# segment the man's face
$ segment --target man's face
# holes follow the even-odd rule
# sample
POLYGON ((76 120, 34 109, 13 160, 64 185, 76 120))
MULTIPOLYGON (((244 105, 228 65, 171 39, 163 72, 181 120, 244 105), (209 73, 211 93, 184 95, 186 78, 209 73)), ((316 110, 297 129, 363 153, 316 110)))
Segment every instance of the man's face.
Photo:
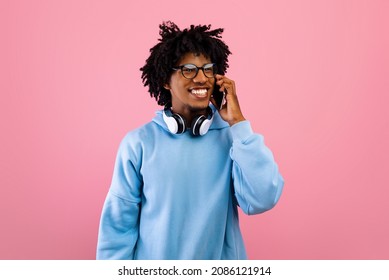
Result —
MULTIPOLYGON (((209 105, 211 95, 213 91, 215 77, 208 78, 201 69, 199 70, 196 77, 191 79, 187 79, 182 75, 181 70, 173 71, 169 84, 165 86, 170 90, 172 98, 172 108, 175 113, 182 113, 189 112, 193 113, 197 112, 200 113, 206 109, 209 105)), ((197 55, 192 53, 188 53, 183 56, 176 66, 180 66, 186 64, 193 64, 198 67, 202 67, 207 64, 212 63, 209 58, 206 58, 203 54, 197 55)))

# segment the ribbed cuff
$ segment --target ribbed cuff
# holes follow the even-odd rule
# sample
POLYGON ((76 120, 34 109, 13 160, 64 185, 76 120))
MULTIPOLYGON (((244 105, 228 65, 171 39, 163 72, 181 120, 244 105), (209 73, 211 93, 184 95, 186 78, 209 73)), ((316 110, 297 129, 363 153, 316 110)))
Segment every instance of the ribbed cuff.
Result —
POLYGON ((238 141, 243 142, 250 137, 253 133, 250 122, 247 120, 236 123, 232 126, 230 127, 233 139, 233 141, 238 141))

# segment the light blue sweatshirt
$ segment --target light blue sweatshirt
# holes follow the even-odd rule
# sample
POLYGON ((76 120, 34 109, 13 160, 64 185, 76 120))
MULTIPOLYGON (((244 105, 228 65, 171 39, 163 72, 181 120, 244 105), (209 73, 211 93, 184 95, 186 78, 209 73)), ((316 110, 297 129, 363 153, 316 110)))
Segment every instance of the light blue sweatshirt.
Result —
POLYGON ((271 209, 279 199, 284 183, 271 152, 264 144, 263 136, 254 134, 248 121, 239 122, 231 127, 215 112, 214 120, 207 134, 203 136, 194 136, 188 131, 178 136, 169 132, 162 116, 162 111, 158 111, 153 121, 127 134, 121 142, 118 152, 111 185, 103 208, 99 232, 97 251, 97 259, 246 259, 246 253, 238 221, 237 205, 247 214, 257 214, 271 209))

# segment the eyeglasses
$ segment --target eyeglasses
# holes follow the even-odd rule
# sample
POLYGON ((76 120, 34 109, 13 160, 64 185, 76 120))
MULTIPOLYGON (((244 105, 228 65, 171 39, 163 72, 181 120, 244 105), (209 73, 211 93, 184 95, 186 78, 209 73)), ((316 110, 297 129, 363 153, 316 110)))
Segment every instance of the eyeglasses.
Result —
POLYGON ((200 69, 202 70, 205 76, 209 78, 213 78, 217 72, 215 63, 211 63, 203 65, 203 67, 197 67, 196 65, 192 64, 186 64, 176 67, 171 68, 176 71, 177 70, 181 70, 181 73, 185 78, 190 79, 194 79, 197 75, 200 69))

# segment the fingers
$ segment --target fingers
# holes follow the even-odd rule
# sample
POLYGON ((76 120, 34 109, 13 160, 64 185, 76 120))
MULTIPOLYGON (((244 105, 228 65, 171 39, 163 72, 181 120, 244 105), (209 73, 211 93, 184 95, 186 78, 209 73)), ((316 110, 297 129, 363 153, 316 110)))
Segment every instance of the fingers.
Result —
MULTIPOLYGON (((245 120, 240 108, 237 95, 236 90, 235 82, 226 77, 222 75, 216 75, 216 84, 220 87, 220 91, 225 93, 225 97, 224 102, 225 106, 218 111, 223 120, 229 123, 231 126, 238 122, 245 120)), ((214 105, 214 100, 211 99, 211 101, 214 105)))
POLYGON ((220 91, 223 92, 223 91, 227 94, 231 93, 235 95, 235 82, 222 75, 217 74, 215 77, 216 79, 216 84, 220 87, 220 91))

